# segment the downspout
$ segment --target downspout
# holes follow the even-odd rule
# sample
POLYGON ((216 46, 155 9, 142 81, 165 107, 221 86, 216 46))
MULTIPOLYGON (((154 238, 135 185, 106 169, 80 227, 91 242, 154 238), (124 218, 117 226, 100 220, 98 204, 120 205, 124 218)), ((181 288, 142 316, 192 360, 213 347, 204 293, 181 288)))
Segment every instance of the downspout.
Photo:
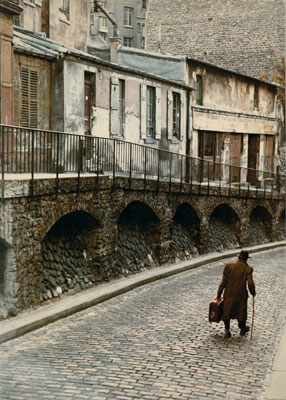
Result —
POLYGON ((98 0, 94 0, 94 5, 103 12, 103 13, 109 20, 112 24, 114 29, 113 33, 113 37, 116 38, 120 37, 119 36, 118 27, 117 23, 114 19, 109 13, 102 5, 98 3, 98 0))
POLYGON ((191 127, 190 120, 190 113, 192 113, 192 110, 190 110, 191 99, 192 93, 192 89, 188 88, 187 90, 186 109, 187 107, 186 119, 187 117, 186 126, 186 134, 187 132, 186 139, 186 182, 190 182, 191 164, 189 157, 191 156, 191 144, 190 131, 191 127))

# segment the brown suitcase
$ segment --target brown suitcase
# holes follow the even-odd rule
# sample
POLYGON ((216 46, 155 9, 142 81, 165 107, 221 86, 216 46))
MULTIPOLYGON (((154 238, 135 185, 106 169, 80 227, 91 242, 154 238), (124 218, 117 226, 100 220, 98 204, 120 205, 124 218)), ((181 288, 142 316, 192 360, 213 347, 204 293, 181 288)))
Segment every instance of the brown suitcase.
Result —
POLYGON ((209 322, 216 322, 216 323, 220 322, 222 318, 223 308, 223 298, 220 298, 222 299, 212 301, 209 306, 209 322))

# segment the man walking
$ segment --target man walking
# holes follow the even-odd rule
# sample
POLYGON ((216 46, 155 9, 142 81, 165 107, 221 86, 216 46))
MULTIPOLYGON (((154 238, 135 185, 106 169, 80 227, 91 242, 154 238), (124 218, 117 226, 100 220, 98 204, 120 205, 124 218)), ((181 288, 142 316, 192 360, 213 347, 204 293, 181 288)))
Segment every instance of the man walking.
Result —
POLYGON ((226 264, 223 272, 223 276, 217 292, 217 298, 218 300, 221 296, 224 289, 224 296, 223 313, 222 318, 225 325, 225 338, 231 337, 230 326, 230 319, 237 319, 240 330, 240 335, 243 336, 249 331, 249 327, 246 326, 247 314, 247 305, 248 293, 246 283, 251 294, 254 297, 256 293, 252 274, 254 269, 248 265, 247 262, 250 254, 242 249, 238 255, 238 260, 235 262, 226 264))

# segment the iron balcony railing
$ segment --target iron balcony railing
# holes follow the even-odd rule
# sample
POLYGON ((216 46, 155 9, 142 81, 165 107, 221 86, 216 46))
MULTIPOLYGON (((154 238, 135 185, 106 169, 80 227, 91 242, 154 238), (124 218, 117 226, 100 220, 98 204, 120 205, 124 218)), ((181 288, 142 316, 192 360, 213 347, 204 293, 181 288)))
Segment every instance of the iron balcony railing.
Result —
POLYGON ((254 193, 261 198, 270 198, 284 195, 285 175, 275 173, 271 171, 264 171, 211 161, 172 152, 116 139, 89 136, 4 125, 0 125, 0 161, 2 181, 2 199, 4 199, 5 180, 12 179, 17 179, 17 174, 28 174, 32 182, 45 174, 53 174, 57 180, 64 174, 75 173, 79 181, 83 174, 111 175, 114 183, 115 178, 119 176, 129 177, 130 185, 133 178, 152 179, 157 181, 159 186, 160 181, 169 182, 170 192, 173 183, 179 183, 180 190, 185 191, 183 184, 189 184, 191 192, 193 185, 207 188, 207 194, 212 187, 227 188, 229 195, 240 195, 242 190, 254 193))

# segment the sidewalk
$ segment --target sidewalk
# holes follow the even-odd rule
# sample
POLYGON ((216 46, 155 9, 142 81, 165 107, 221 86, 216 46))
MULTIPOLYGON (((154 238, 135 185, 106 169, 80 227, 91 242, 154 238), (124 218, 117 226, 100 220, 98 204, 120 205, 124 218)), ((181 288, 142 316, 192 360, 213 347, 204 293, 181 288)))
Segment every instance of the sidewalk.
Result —
MULTIPOLYGON (((35 309, 29 310, 18 316, 11 319, 0 322, 0 344, 18 337, 36 329, 80 311, 138 287, 157 280, 213 262, 227 258, 236 256, 239 249, 232 249, 221 253, 212 253, 174 264, 152 269, 147 271, 99 285, 71 296, 66 296, 51 302, 50 304, 35 309)), ((264 400, 286 400, 286 327, 285 325, 281 338, 280 343, 272 369, 268 391, 264 400)), ((286 241, 282 241, 246 248, 250 253, 254 253, 281 247, 286 245, 286 241)))

